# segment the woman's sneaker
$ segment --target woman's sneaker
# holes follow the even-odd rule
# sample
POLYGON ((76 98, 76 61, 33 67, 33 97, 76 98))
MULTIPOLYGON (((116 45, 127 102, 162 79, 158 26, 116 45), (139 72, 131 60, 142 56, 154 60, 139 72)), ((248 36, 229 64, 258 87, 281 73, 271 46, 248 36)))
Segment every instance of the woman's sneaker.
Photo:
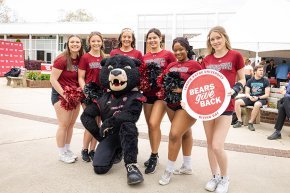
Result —
POLYGON ((220 176, 219 175, 215 175, 210 181, 208 181, 205 187, 206 190, 211 192, 215 191, 218 185, 221 180, 220 176))
POLYGON ((182 175, 183 174, 188 175, 192 175, 192 169, 191 168, 187 168, 182 164, 181 168, 179 169, 175 169, 173 172, 174 175, 182 175))
POLYGON ((149 162, 145 170, 145 174, 150 174, 151 172, 151 174, 155 173, 158 162, 158 157, 150 157, 149 162))
POLYGON ((161 185, 165 185, 169 184, 171 177, 173 172, 171 172, 167 170, 166 169, 163 175, 162 175, 160 180, 159 181, 160 186, 161 185))
POLYGON ((67 154, 74 159, 77 160, 78 158, 71 150, 67 150, 67 154))
POLYGON ((95 152, 96 151, 92 150, 89 152, 89 156, 92 161, 94 158, 95 152))
POLYGON ((67 152, 63 153, 59 155, 59 160, 65 163, 74 163, 75 161, 75 159, 71 157, 71 156, 67 154, 67 152))
POLYGON ((84 149, 81 151, 82 159, 82 160, 86 162, 90 162, 91 161, 88 151, 88 149, 84 149))
POLYGON ((229 178, 227 177, 223 177, 220 181, 216 189, 216 193, 226 193, 228 192, 229 184, 229 178))

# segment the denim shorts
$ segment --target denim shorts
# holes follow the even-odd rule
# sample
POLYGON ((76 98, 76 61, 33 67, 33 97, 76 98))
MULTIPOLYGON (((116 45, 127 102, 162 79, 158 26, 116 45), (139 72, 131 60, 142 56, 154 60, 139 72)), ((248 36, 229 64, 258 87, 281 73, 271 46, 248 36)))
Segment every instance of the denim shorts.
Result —
POLYGON ((59 97, 60 95, 52 86, 51 99, 52 105, 53 105, 59 101, 59 97))

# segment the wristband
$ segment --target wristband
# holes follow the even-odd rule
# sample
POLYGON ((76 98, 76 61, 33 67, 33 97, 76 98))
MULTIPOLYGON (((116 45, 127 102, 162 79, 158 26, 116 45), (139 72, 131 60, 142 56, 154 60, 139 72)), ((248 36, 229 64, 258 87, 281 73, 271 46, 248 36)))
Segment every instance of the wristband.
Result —
POLYGON ((236 92, 231 96, 231 98, 235 98, 238 94, 243 88, 243 84, 239 82, 236 82, 232 89, 236 92))

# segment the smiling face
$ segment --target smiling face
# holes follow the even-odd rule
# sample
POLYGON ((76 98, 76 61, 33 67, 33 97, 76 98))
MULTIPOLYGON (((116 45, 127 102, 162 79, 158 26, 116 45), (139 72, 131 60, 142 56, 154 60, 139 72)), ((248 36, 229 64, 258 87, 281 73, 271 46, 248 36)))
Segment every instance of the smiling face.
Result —
POLYGON ((122 33, 121 38, 122 47, 126 48, 130 48, 133 41, 133 36, 132 32, 128 31, 126 31, 122 33))
POLYGON ((89 40, 89 44, 92 51, 100 51, 102 49, 103 43, 102 38, 98 35, 93 35, 89 40))
POLYGON ((215 51, 217 52, 218 51, 222 51, 220 50, 226 49, 226 42, 225 37, 221 34, 217 32, 212 32, 209 37, 210 44, 215 51))
POLYGON ((69 37, 68 44, 68 48, 71 54, 78 54, 78 53, 82 47, 81 40, 79 37, 73 36, 70 39, 69 37))
POLYGON ((175 56, 179 62, 182 62, 188 60, 187 53, 187 52, 186 48, 182 46, 179 42, 176 42, 173 46, 173 51, 175 56))
POLYGON ((156 33, 152 32, 148 34, 147 41, 148 44, 152 50, 156 50, 156 49, 160 48, 160 42, 162 41, 162 37, 159 37, 156 33))

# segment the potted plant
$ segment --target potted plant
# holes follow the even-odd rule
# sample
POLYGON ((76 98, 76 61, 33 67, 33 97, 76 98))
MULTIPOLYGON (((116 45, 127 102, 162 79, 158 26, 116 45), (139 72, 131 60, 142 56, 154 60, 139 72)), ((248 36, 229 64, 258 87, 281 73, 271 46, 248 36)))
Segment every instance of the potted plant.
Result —
POLYGON ((50 78, 50 74, 42 74, 39 72, 31 71, 26 74, 27 80, 26 78, 27 84, 27 86, 33 88, 49 88, 51 87, 50 78))

